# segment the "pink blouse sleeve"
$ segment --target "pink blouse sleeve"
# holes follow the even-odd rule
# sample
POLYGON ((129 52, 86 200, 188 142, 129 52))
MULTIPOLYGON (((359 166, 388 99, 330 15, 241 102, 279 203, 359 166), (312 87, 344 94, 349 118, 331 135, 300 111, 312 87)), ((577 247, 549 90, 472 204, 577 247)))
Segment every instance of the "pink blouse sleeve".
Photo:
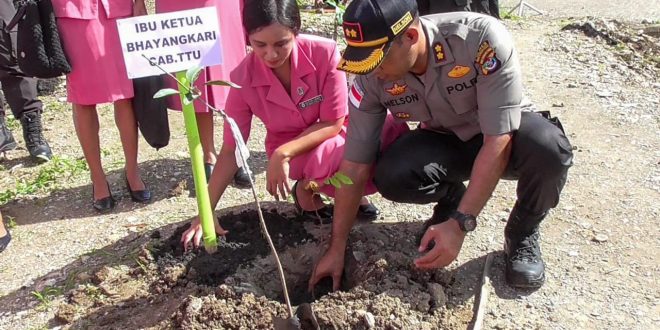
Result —
POLYGON ((348 90, 347 85, 346 74, 343 72, 338 70, 337 68, 340 58, 336 45, 332 51, 329 66, 323 85, 322 95, 325 98, 321 104, 320 115, 320 121, 332 121, 348 115, 348 108, 347 104, 348 100, 347 95, 348 90))
MULTIPOLYGON (((231 117, 235 121, 241 132, 244 141, 247 141, 249 137, 252 119, 253 114, 249 106, 245 101, 242 94, 243 89, 231 89, 227 98, 225 111, 229 117, 231 117)), ((228 123, 224 122, 223 139, 223 145, 231 149, 235 149, 236 143, 233 137, 228 123)))

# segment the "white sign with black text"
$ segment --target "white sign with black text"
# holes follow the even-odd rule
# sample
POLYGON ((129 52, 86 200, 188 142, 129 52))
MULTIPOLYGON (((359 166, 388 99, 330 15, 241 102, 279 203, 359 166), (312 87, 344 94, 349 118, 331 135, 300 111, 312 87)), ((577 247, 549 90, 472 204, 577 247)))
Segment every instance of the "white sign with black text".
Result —
POLYGON ((151 65, 150 61, 160 66, 168 72, 183 71, 195 66, 204 67, 222 64, 221 40, 216 7, 205 7, 196 9, 152 15, 141 16, 122 19, 117 21, 124 59, 129 79, 158 75, 164 73, 155 65, 151 65), (145 59, 145 55, 149 60, 145 59))

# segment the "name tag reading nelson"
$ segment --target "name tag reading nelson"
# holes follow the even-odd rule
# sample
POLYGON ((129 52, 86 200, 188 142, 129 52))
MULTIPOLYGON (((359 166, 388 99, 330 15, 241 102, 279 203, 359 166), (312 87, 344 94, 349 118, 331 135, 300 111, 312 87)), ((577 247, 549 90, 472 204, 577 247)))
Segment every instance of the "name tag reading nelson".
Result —
POLYGON ((307 100, 303 101, 298 104, 301 109, 304 109, 315 104, 322 102, 324 98, 323 95, 318 95, 314 97, 307 100))
POLYGON ((130 79, 163 74, 161 70, 155 65, 151 65, 149 61, 160 66, 168 72, 184 71, 192 67, 203 67, 222 64, 221 40, 216 7, 205 7, 196 9, 152 15, 134 17, 118 20, 117 24, 126 68, 130 79), (145 59, 145 55, 149 60, 145 59))

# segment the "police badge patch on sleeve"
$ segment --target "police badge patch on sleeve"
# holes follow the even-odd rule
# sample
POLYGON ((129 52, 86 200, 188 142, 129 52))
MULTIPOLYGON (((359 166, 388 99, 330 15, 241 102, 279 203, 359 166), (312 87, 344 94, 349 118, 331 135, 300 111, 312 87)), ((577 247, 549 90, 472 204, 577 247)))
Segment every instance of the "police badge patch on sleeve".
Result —
POLYGON ((351 88, 349 92, 349 100, 351 103, 355 108, 359 108, 361 103, 362 98, 364 94, 361 88, 357 83, 353 83, 351 88))
POLYGON ((497 58, 494 49, 490 45, 488 41, 484 41, 479 48, 475 61, 481 72, 485 76, 494 73, 501 67, 501 61, 497 58))

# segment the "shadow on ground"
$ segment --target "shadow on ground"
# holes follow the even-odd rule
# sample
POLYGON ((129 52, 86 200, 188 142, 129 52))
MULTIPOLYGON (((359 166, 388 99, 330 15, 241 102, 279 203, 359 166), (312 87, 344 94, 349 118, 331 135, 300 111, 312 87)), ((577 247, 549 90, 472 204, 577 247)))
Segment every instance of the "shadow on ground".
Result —
MULTIPOLYGON (((116 208, 107 214, 119 214, 134 211, 156 202, 182 194, 187 194, 194 198, 195 192, 190 162, 186 159, 168 159, 164 158, 146 161, 139 164, 145 183, 152 193, 152 201, 148 204, 137 203, 132 201, 126 187, 123 169, 107 172, 107 176, 113 196, 118 202, 116 208)), ((108 215, 97 213, 92 207, 92 186, 89 182, 87 185, 52 191, 47 197, 26 200, 18 199, 3 205, 3 213, 16 219, 17 226, 51 221, 66 220, 108 215)), ((267 166, 263 163, 265 152, 253 152, 250 161, 254 173, 258 174, 263 172, 267 166)), ((25 161, 24 159, 3 161, 4 167, 11 168, 12 164, 25 161)))

